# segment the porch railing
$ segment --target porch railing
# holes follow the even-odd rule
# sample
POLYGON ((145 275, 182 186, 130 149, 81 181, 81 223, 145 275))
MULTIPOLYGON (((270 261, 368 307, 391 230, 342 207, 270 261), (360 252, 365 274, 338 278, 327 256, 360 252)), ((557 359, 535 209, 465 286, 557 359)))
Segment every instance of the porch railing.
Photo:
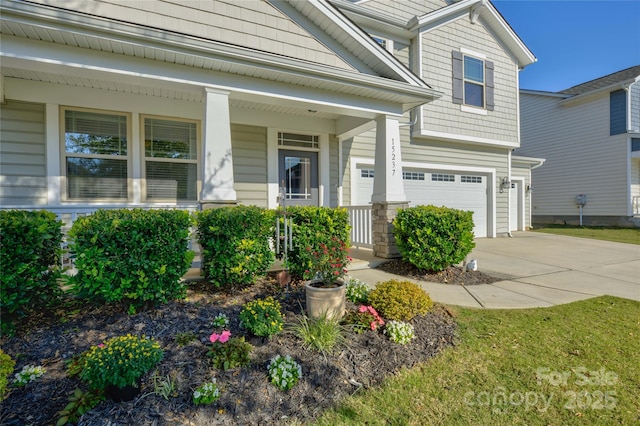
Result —
POLYGON ((372 210, 371 206, 345 206, 349 213, 349 221, 351 228, 351 246, 358 248, 373 248, 372 229, 372 210))
POLYGON ((633 196, 632 199, 632 214, 635 216, 640 216, 640 196, 633 196))

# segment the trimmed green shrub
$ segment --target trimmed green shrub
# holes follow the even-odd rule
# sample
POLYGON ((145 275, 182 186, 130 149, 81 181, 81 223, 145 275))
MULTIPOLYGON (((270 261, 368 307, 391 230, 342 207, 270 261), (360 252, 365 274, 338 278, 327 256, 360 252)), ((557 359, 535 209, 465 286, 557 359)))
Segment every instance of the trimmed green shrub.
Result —
POLYGON ((187 211, 177 210, 162 210, 120 209, 116 210, 99 210, 91 215, 77 219, 69 233, 71 250, 76 254, 75 266, 79 272, 69 280, 74 291, 79 297, 102 302, 121 302, 129 304, 130 312, 135 312, 135 308, 161 304, 186 296, 186 288, 181 279, 191 265, 194 253, 188 250, 191 218, 187 211))
POLYGON ((33 211, 11 210, 9 211, 0 211, 0 311, 4 329, 9 328, 12 321, 34 309, 50 306, 57 301, 62 293, 57 281, 60 276, 60 262, 62 235, 61 228, 62 224, 53 213, 46 211, 33 211))
POLYGON ((6 388, 8 384, 8 378, 14 370, 15 365, 15 361, 0 348, 0 401, 4 399, 6 388))
MULTIPOLYGON (((310 207, 292 206, 287 208, 287 217, 292 218, 293 226, 293 249, 288 254, 290 272, 297 277, 302 277, 306 270, 312 270, 314 265, 313 252, 319 251, 322 245, 335 246, 334 238, 345 243, 347 250, 350 246, 350 228, 348 211, 344 208, 310 207)), ((346 263, 346 255, 342 263, 346 263)))
POLYGON ((463 261, 475 246, 473 228, 472 212, 433 206, 417 206, 411 208, 399 210, 396 218, 393 223, 395 240, 403 259, 422 270, 431 271, 441 271, 452 265, 463 261))
POLYGON ((269 245, 269 239, 272 235, 272 230, 275 224, 275 219, 272 212, 255 206, 233 206, 206 210, 197 214, 197 230, 199 242, 202 249, 202 269, 206 280, 213 284, 218 288, 253 285, 261 278, 265 276, 268 269, 274 261, 274 255, 269 245))
POLYGON ((428 294, 420 287, 416 284, 409 281, 388 280, 377 284, 375 289, 372 290, 369 295, 369 304, 385 318, 398 321, 409 321, 416 316, 426 314, 433 305, 432 301, 428 294))

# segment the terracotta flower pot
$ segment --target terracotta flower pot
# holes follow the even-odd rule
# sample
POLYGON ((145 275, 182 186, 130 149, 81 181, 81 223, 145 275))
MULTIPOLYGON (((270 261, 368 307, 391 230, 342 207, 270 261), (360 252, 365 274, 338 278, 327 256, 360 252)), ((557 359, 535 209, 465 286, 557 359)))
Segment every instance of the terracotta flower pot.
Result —
POLYGON ((331 288, 319 287, 320 280, 314 280, 305 282, 306 304, 306 310, 309 317, 315 319, 319 318, 326 314, 327 318, 334 318, 341 319, 345 312, 346 294, 346 285, 344 281, 336 281, 336 286, 331 288))

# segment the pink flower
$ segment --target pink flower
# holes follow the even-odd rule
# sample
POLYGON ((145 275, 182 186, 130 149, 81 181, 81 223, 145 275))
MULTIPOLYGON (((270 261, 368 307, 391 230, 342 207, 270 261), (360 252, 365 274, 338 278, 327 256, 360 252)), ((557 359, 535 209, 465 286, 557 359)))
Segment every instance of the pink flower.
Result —
POLYGON ((220 343, 224 343, 228 341, 231 335, 231 332, 228 330, 224 330, 221 334, 219 338, 220 343))
POLYGON ((368 307, 363 305, 362 304, 359 308, 358 312, 363 313, 368 311, 368 307))
POLYGON ((106 346, 104 345, 106 344, 102 343, 98 345, 99 348, 103 348, 106 346))
POLYGON ((220 337, 220 335, 219 334, 213 333, 210 337, 210 341, 213 343, 217 341, 220 337))

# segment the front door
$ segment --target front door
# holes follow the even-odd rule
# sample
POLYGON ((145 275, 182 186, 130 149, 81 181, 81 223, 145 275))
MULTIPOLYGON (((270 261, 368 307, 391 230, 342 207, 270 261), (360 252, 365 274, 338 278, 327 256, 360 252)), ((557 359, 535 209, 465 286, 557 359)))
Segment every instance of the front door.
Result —
POLYGON ((318 166, 318 152, 287 150, 279 150, 279 185, 282 192, 284 189, 284 205, 319 206, 318 166))

